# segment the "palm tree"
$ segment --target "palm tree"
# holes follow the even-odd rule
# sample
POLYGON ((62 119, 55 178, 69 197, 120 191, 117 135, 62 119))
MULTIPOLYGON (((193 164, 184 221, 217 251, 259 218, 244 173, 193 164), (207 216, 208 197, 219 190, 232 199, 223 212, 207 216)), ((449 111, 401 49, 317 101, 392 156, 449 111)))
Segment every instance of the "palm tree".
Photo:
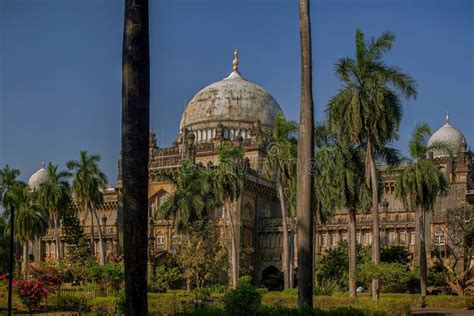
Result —
MULTIPOLYGON (((26 278, 28 275, 27 269, 28 257, 28 244, 33 240, 44 235, 48 228, 48 217, 46 212, 37 202, 36 192, 32 192, 26 183, 19 182, 12 187, 10 192, 11 202, 15 207, 14 235, 16 240, 22 244, 23 254, 23 260, 21 270, 26 278)), ((11 216, 9 207, 6 211, 7 217, 11 216)))
POLYGON ((97 223, 100 247, 100 264, 102 265, 106 264, 105 243, 103 238, 103 234, 100 222, 96 209, 103 201, 103 196, 102 191, 105 187, 107 180, 106 176, 100 169, 98 164, 102 158, 98 155, 90 155, 85 151, 81 151, 80 154, 79 161, 72 160, 66 163, 68 169, 75 171, 72 187, 72 191, 77 204, 86 212, 90 213, 91 221, 91 243, 92 255, 95 256, 94 249, 94 217, 97 223))
POLYGON ((219 165, 215 174, 215 180, 211 189, 213 193, 216 205, 223 205, 224 213, 229 222, 231 231, 231 245, 232 287, 237 287, 238 271, 238 259, 236 233, 235 224, 232 215, 232 207, 239 198, 244 186, 246 176, 243 166, 243 152, 241 148, 231 146, 229 142, 224 142, 218 151, 218 155, 219 165))
MULTIPOLYGON (((396 139, 402 115, 401 97, 406 99, 411 97, 416 98, 417 93, 414 80, 407 74, 403 73, 398 67, 386 65, 382 59, 383 55, 391 49, 395 40, 395 35, 390 32, 385 32, 379 37, 366 42, 363 34, 358 28, 356 34, 356 58, 342 58, 336 66, 336 75, 342 83, 343 87, 337 95, 330 100, 326 110, 331 129, 345 132, 352 144, 362 145, 366 148, 365 171, 365 179, 372 192, 372 227, 373 231, 372 258, 374 264, 380 264, 380 250, 379 217, 378 211, 379 203, 378 181, 375 163, 375 155, 388 143, 396 139)), ((379 298, 379 284, 377 280, 372 281, 372 295, 375 300, 379 298)))
POLYGON ((311 39, 310 9, 308 0, 299 0, 300 24, 300 43, 301 65, 301 98, 299 127, 297 165, 297 180, 296 189, 298 252, 298 306, 301 308, 312 307, 313 287, 313 216, 312 212, 313 190, 313 179, 311 173, 308 169, 314 156, 313 137, 314 120, 312 88, 312 62, 311 39))
POLYGON ((343 142, 328 141, 325 146, 320 146, 316 156, 315 194, 319 212, 319 218, 324 219, 333 214, 338 209, 345 209, 349 215, 348 228, 349 272, 349 293, 351 297, 356 297, 356 277, 355 275, 357 267, 356 216, 357 210, 362 210, 367 209, 370 203, 368 189, 364 182, 364 165, 361 151, 343 142))
POLYGON ((149 31, 148 0, 125 0, 125 5, 122 60, 122 124, 121 147, 122 153, 121 168, 123 187, 122 205, 123 215, 119 219, 123 227, 123 238, 125 281, 125 309, 127 315, 147 315, 147 281, 148 227, 148 173, 149 149, 148 145, 149 137, 150 68, 149 49, 149 31))
POLYGON ((11 189, 19 183, 17 178, 20 174, 20 170, 10 168, 9 165, 5 165, 1 171, 0 169, 0 201, 5 209, 9 209, 12 202, 12 194, 11 189))
POLYGON ((273 132, 273 141, 267 151, 264 162, 264 172, 267 177, 275 182, 278 196, 280 201, 280 206, 282 214, 283 242, 283 250, 282 263, 284 274, 284 289, 291 288, 290 277, 292 270, 290 270, 290 258, 288 224, 288 205, 286 196, 284 191, 290 189, 290 182, 295 173, 296 168, 295 164, 296 150, 296 146, 297 142, 295 133, 297 132, 298 128, 296 123, 286 121, 283 114, 280 111, 275 120, 273 132))
POLYGON ((49 218, 53 221, 54 225, 56 242, 56 257, 59 264, 64 254, 64 250, 60 245, 60 234, 59 227, 60 219, 64 213, 70 206, 71 200, 69 184, 67 180, 71 175, 71 173, 64 171, 58 171, 58 166, 49 163, 47 168, 48 174, 48 180, 40 185, 38 195, 41 206, 49 213, 49 218))
POLYGON ((443 173, 434 161, 428 158, 428 152, 435 147, 439 147, 448 148, 443 144, 438 144, 428 147, 427 143, 431 133, 429 126, 425 122, 416 126, 409 144, 409 151, 412 161, 406 168, 402 170, 396 181, 396 195, 408 206, 416 209, 416 217, 418 221, 418 229, 417 233, 419 246, 420 285, 423 302, 426 296, 427 278, 427 267, 426 246, 425 241, 426 235, 425 231, 426 227, 426 212, 432 209, 439 195, 447 192, 448 187, 448 183, 443 173))
POLYGON ((170 172, 158 172, 157 178, 174 184, 174 191, 160 207, 157 213, 153 215, 155 219, 162 218, 169 220, 173 220, 173 225, 178 232, 186 232, 194 222, 204 220, 208 218, 206 203, 206 199, 209 193, 210 185, 208 180, 205 176, 205 169, 201 170, 189 161, 185 159, 178 170, 170 172))

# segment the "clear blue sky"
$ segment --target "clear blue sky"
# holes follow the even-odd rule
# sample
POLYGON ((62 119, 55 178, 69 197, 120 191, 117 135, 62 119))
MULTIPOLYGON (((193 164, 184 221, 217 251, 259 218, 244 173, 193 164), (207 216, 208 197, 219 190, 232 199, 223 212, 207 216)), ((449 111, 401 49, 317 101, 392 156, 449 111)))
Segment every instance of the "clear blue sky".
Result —
MULTIPOLYGON (((108 176, 111 186, 116 183, 118 159, 120 148, 121 88, 121 59, 123 16, 123 0, 0 0, 0 167, 7 163, 21 170, 24 181, 41 165, 43 160, 61 164, 78 157, 80 149, 103 155, 101 166, 108 176)), ((274 96, 290 119, 297 120, 299 108, 299 26, 297 0, 257 0, 238 1, 222 0, 170 0, 164 1, 150 0, 151 112, 151 125, 158 134, 159 145, 168 145, 175 137, 184 104, 198 89, 230 74, 234 48, 240 48, 240 72, 248 79, 261 85, 274 96)), ((474 143, 474 63, 474 1, 467 0, 425 1, 317 1, 311 1, 316 119, 321 121, 324 106, 340 87, 333 74, 334 65, 340 57, 354 55, 354 31, 358 26, 369 36, 377 35, 386 30, 392 30, 397 36, 396 44, 386 61, 400 66, 417 80, 419 87, 418 100, 405 103, 405 113, 397 147, 404 150, 413 127, 417 121, 427 121, 435 130, 443 124, 445 112, 449 111, 452 123, 462 131, 472 148, 474 143)))

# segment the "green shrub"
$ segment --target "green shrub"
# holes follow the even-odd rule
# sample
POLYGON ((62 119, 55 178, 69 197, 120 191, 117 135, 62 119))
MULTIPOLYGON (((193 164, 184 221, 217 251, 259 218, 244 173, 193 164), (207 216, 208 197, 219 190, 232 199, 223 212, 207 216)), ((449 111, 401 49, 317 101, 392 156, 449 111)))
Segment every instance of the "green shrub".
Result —
POLYGON ((315 283, 313 290, 313 294, 319 296, 329 296, 336 292, 339 288, 337 281, 330 279, 323 279, 319 282, 316 278, 315 283))
POLYGON ((207 301, 211 299, 211 293, 209 289, 207 288, 196 288, 192 290, 191 293, 195 301, 204 302, 202 301, 207 301))
POLYGON ((262 298, 262 294, 253 286, 246 281, 241 279, 238 283, 236 289, 230 290, 224 295, 224 309, 227 315, 254 315, 261 303, 262 298))
POLYGON ((474 310, 474 296, 465 296, 465 308, 469 310, 474 310))
POLYGON ((214 284, 216 285, 212 285, 206 288, 210 289, 209 290, 211 294, 223 293, 228 289, 224 286, 219 284, 214 284))
POLYGON ((245 276, 241 276, 238 280, 237 285, 246 283, 247 284, 251 284, 252 282, 252 277, 248 275, 243 275, 245 276))
POLYGON ((60 296, 57 300, 56 305, 59 310, 63 311, 67 311, 86 312, 90 311, 90 306, 88 297, 84 295, 76 295, 69 293, 68 294, 64 294, 60 296))
POLYGON ((100 297, 93 299, 90 303, 91 307, 91 311, 96 315, 113 315, 117 314, 117 310, 116 307, 117 303, 117 299, 114 297, 100 297))

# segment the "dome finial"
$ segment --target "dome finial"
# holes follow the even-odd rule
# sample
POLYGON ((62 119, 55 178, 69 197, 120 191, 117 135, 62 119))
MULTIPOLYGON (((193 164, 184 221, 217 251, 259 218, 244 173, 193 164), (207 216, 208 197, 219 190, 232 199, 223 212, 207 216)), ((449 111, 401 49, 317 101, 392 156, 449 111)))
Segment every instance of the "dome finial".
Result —
POLYGON ((446 112, 445 123, 448 124, 449 122, 449 112, 446 112))
POLYGON ((43 159, 42 164, 42 168, 46 167, 45 166, 45 161, 43 159))
POLYGON ((238 73, 238 63, 239 65, 238 56, 238 49, 236 48, 234 52, 233 69, 233 71, 238 73))

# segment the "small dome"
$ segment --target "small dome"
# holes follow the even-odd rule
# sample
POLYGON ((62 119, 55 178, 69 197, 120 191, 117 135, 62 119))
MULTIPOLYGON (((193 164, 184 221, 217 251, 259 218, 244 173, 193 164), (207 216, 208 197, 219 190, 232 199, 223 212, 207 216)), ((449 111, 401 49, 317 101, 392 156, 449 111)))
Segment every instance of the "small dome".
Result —
POLYGON ((29 178, 28 183, 29 187, 33 190, 34 190, 38 189, 41 184, 44 183, 49 180, 48 172, 45 168, 43 162, 43 166, 38 170, 29 178))
MULTIPOLYGON (((428 142, 428 147, 433 146, 437 144, 446 144, 452 150, 452 154, 456 155, 461 144, 466 142, 464 135, 460 131, 454 127, 449 123, 449 117, 450 116, 446 115, 445 124, 433 134, 430 138, 428 142)), ((435 158, 449 156, 449 154, 446 150, 438 149, 432 150, 434 159, 435 158)))

